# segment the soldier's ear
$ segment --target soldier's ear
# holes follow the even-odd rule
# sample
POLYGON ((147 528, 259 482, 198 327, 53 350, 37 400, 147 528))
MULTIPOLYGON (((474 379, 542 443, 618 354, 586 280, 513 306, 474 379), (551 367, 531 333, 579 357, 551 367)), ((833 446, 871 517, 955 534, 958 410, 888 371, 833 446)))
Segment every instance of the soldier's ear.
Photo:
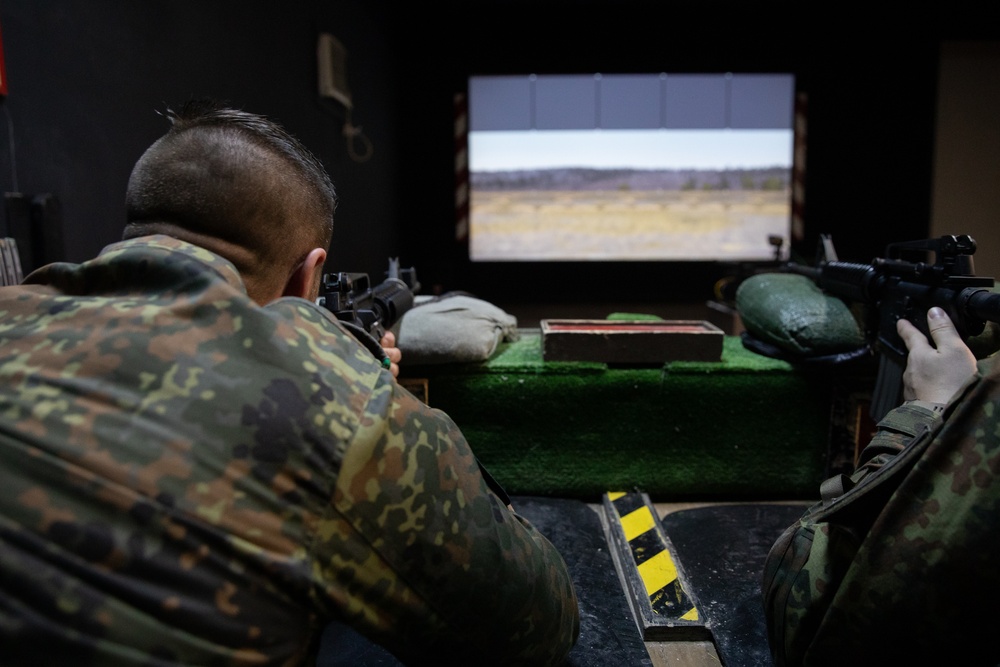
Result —
POLYGON ((303 261, 293 272, 286 284, 281 296, 301 297, 314 301, 318 296, 322 277, 322 273, 327 254, 325 249, 317 247, 311 250, 303 261))

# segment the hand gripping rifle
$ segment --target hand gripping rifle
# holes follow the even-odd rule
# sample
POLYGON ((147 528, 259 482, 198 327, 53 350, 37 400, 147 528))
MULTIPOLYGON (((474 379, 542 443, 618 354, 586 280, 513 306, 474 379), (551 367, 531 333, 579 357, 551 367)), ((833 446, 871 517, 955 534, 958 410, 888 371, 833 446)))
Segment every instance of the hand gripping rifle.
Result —
POLYGON ((401 269, 398 258, 390 258, 386 280, 372 288, 368 274, 341 272, 323 274, 320 295, 316 303, 332 312, 343 325, 388 368, 390 363, 380 343, 383 336, 414 304, 414 295, 420 288, 414 268, 401 269))
POLYGON ((977 245, 971 236, 959 235, 890 244, 884 258, 876 258, 869 265, 837 261, 828 235, 820 238, 820 256, 816 267, 788 266, 789 270, 809 276, 824 291, 845 300, 864 303, 864 333, 870 347, 880 355, 870 414, 876 422, 901 402, 902 378, 908 352, 896 329, 897 319, 908 319, 933 343, 928 331, 926 315, 931 306, 939 306, 947 313, 964 341, 983 333, 987 322, 1000 322, 1000 294, 993 293, 994 278, 974 276, 973 258, 977 245), (903 258, 915 253, 930 261, 909 261, 903 258))

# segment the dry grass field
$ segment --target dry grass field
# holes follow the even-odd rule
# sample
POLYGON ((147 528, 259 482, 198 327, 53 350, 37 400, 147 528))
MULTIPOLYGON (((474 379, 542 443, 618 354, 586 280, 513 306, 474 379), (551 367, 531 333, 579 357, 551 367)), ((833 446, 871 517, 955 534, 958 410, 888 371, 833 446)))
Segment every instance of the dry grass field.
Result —
POLYGON ((654 191, 515 191, 475 193, 471 201, 470 249, 473 259, 485 261, 524 260, 714 260, 771 259, 774 249, 767 241, 770 234, 787 238, 791 199, 786 191, 728 190, 707 190, 691 191, 659 190, 654 191))

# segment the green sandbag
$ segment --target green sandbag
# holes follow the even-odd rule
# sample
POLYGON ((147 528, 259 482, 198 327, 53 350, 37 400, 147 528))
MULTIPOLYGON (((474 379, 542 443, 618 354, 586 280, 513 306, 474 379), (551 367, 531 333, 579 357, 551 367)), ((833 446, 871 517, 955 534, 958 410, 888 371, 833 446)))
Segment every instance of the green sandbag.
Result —
POLYGON ((789 273, 764 273, 752 276, 743 281, 736 293, 736 306, 744 327, 749 334, 762 341, 794 354, 808 356, 834 354, 856 350, 864 344, 864 335, 856 319, 845 302, 836 297, 826 294, 808 277, 789 273))

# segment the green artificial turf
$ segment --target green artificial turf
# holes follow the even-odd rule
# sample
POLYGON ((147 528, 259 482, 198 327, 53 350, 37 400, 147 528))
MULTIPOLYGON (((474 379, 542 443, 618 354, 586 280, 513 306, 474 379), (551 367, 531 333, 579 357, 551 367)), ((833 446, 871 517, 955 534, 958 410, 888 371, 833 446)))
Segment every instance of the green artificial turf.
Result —
POLYGON ((801 498, 814 496, 824 476, 830 417, 830 384, 822 375, 802 373, 787 363, 744 350, 739 337, 725 336, 720 362, 673 362, 663 365, 617 367, 595 362, 544 362, 538 329, 522 329, 518 340, 503 344, 487 362, 407 368, 407 376, 428 378, 428 402, 452 416, 482 462, 510 494, 595 498, 608 491, 641 490, 661 500, 801 498))

